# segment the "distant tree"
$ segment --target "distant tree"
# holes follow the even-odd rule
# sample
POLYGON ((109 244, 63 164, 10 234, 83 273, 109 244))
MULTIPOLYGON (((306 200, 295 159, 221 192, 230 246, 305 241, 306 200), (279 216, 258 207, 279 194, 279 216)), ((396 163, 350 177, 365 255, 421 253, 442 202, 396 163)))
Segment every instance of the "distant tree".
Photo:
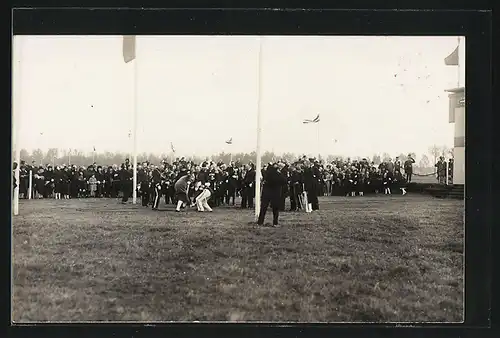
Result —
POLYGON ((332 154, 334 155, 328 155, 327 159, 330 163, 334 161, 340 160, 344 160, 345 159, 342 155, 338 155, 332 154))
POLYGON ((25 161, 27 163, 31 163, 30 155, 28 151, 25 149, 21 149, 20 153, 20 157, 21 161, 25 161))
POLYGON ((450 150, 452 153, 452 149, 451 149, 445 145, 444 144, 441 148, 441 152, 440 156, 444 156, 446 159, 446 157, 450 157, 450 150))
POLYGON ((211 160, 215 162, 217 162, 223 160, 223 159, 226 154, 223 152, 219 153, 214 155, 212 155, 211 160))
POLYGON ((59 152, 57 148, 49 148, 44 157, 43 162, 45 164, 52 164, 50 165, 57 164, 58 154, 59 152))
MULTIPOLYGON (((149 160, 151 154, 144 152, 140 154, 138 154, 137 158, 138 163, 142 163, 149 160)), ((130 160, 133 161, 133 159, 130 160)))
POLYGON ((408 156, 403 153, 401 153, 400 155, 399 153, 399 157, 398 155, 400 161, 402 162, 406 161, 407 157, 408 156))
POLYGON ((262 154, 262 158, 261 160, 263 164, 268 163, 274 160, 272 159, 275 158, 275 154, 272 152, 267 151, 262 154))
POLYGON ((384 152, 382 156, 382 158, 383 162, 387 162, 391 160, 391 158, 390 154, 389 154, 386 152, 384 152))
POLYGON ((120 153, 113 153, 113 155, 111 159, 111 165, 120 165, 123 161, 124 163, 125 158, 127 158, 128 154, 120 153))
POLYGON ((231 154, 229 153, 221 152, 218 157, 217 160, 217 161, 221 161, 225 163, 229 163, 229 162, 231 158, 231 154))
POLYGON ((156 164, 160 164, 163 159, 164 161, 165 157, 156 155, 157 154, 150 153, 149 155, 148 153, 148 158, 147 160, 151 163, 156 164))
POLYGON ((248 153, 248 157, 247 157, 249 162, 251 162, 255 164, 256 163, 257 155, 255 151, 252 151, 249 155, 248 153))
MULTIPOLYGON (((48 149, 46 153, 40 149, 35 149, 31 154, 27 151, 23 149, 21 153, 21 159, 29 163, 34 160, 38 164, 52 164, 54 155, 56 165, 72 163, 71 164, 79 166, 87 166, 92 164, 92 152, 72 149, 70 157, 69 149, 48 149)), ((95 162, 103 166, 120 165, 128 158, 133 161, 131 154, 127 152, 114 152, 107 151, 95 154, 95 162)), ((143 152, 138 155, 138 164, 147 160, 154 164, 160 164, 163 159, 171 162, 177 158, 183 157, 183 154, 178 154, 174 153, 170 154, 159 154, 143 152)), ((305 155, 288 152, 279 155, 271 151, 265 151, 262 155, 261 159, 262 165, 271 161, 284 160, 293 162, 305 155)), ((215 161, 223 161, 227 164, 231 158, 231 154, 222 152, 208 157, 196 156, 184 156, 185 159, 192 159, 197 163, 201 163, 207 159, 215 161)), ((249 153, 242 152, 232 153, 232 159, 235 163, 238 159, 241 164, 256 163, 256 153, 254 151, 249 153)), ((347 160, 342 156, 333 154, 329 154, 321 157, 329 164, 338 159, 347 160)), ((392 157, 387 153, 383 153, 381 157, 379 154, 374 154, 371 159, 374 163, 379 164, 382 159, 387 160, 392 157)), ((313 154, 305 154, 308 158, 318 156, 313 154)), ((360 156, 352 156, 350 160, 360 159, 360 156)), ((403 162, 406 157, 401 154, 400 157, 403 162)))
POLYGON ((434 144, 429 149, 429 153, 433 156, 434 162, 432 163, 436 163, 438 158, 442 152, 442 149, 438 146, 434 144))
POLYGON ((65 149, 63 150, 59 150, 59 156, 58 160, 62 163, 60 164, 68 164, 69 159, 70 155, 69 157, 70 150, 69 149, 65 149))
MULTIPOLYGON (((196 156, 194 157, 194 161, 196 164, 200 164, 205 161, 205 157, 200 156, 196 156)), ((233 161, 235 160, 233 155, 233 161)))
POLYGON ((44 157, 44 152, 40 149, 35 149, 32 153, 32 157, 34 161, 36 161, 37 164, 42 164, 44 157))
POLYGON ((427 155, 425 153, 420 160, 419 163, 419 167, 424 168, 429 168, 430 166, 429 159, 427 155))
POLYGON ((73 162, 78 166, 87 166, 90 164, 91 160, 91 158, 82 151, 77 149, 72 157, 72 162, 73 162), (74 162, 73 160, 74 157, 74 162))
POLYGON ((288 152, 287 152, 282 155, 282 159, 289 162, 294 162, 292 161, 296 160, 296 155, 292 153, 288 152))

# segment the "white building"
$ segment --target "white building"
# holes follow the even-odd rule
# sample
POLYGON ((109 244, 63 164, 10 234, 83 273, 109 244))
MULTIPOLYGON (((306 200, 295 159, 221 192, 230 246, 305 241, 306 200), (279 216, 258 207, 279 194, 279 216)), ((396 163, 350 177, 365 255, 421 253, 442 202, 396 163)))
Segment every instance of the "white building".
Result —
POLYGON ((453 184, 464 185, 465 183, 465 90, 464 86, 459 88, 446 90, 449 94, 449 123, 454 123, 454 142, 453 155, 454 159, 453 172, 453 184))

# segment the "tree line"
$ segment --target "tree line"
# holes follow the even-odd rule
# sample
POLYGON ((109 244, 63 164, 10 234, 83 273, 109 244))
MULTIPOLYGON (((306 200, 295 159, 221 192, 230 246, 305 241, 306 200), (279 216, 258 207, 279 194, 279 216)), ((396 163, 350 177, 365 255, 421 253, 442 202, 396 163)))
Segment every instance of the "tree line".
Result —
MULTIPOLYGON (((51 148, 46 151, 39 149, 29 152, 25 149, 21 149, 21 159, 30 164, 33 162, 39 165, 52 165, 73 164, 79 166, 87 166, 95 162, 101 165, 109 166, 115 164, 120 165, 127 158, 132 159, 130 153, 116 152, 100 152, 88 153, 78 150, 66 150, 62 151, 56 148, 51 148)), ((256 162, 256 152, 245 153, 241 152, 235 153, 228 153, 222 152, 208 157, 192 156, 184 156, 185 159, 192 160, 196 163, 200 163, 207 159, 227 163, 232 160, 234 161, 238 160, 243 163, 256 162)), ((452 157, 452 152, 448 147, 434 145, 429 148, 429 154, 421 154, 418 161, 415 163, 415 167, 421 169, 433 168, 439 156, 452 157)), ((138 162, 141 163, 147 161, 158 164, 164 159, 171 163, 173 159, 183 157, 173 153, 167 154, 161 154, 147 153, 143 152, 138 155, 138 162)), ((262 154, 262 163, 266 163, 280 159, 291 161, 295 160, 302 155, 289 152, 281 154, 267 151, 262 154)), ((376 164, 387 161, 392 158, 394 160, 395 156, 386 153, 376 154, 367 159, 372 161, 376 164)), ((324 158, 327 162, 331 162, 339 158, 346 160, 346 157, 334 155, 329 155, 324 158)), ((403 162, 407 159, 407 154, 398 154, 399 159, 403 162)), ((354 156, 350 160, 359 160, 362 158, 354 156)), ((417 159, 416 154, 412 153, 412 158, 417 159)))

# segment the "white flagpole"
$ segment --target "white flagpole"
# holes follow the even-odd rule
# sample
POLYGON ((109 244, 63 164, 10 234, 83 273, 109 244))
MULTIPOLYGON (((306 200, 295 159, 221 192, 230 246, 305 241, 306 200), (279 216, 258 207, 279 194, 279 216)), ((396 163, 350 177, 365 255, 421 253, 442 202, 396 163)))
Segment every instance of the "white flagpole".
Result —
POLYGON ((258 68, 258 95, 257 118, 257 134, 256 157, 256 171, 255 194, 255 220, 257 220, 259 215, 261 202, 261 191, 260 186, 262 173, 261 172, 261 108, 262 86, 262 36, 259 39, 259 45, 258 68))
POLYGON ((13 44, 16 48, 17 54, 15 59, 17 66, 17 73, 14 78, 15 86, 14 116, 15 140, 14 139, 15 151, 15 157, 14 161, 17 163, 17 167, 15 171, 15 179, 18 186, 14 189, 13 204, 13 215, 19 215, 19 193, 20 179, 19 181, 20 173, 20 156, 21 148, 20 141, 21 119, 21 92, 22 74, 23 52, 22 40, 24 36, 18 36, 14 38, 13 44))
POLYGON ((457 66, 457 88, 461 87, 460 86, 460 79, 461 75, 460 70, 460 61, 461 63, 460 56, 460 47, 461 41, 460 36, 456 39, 458 39, 457 56, 457 61, 458 59, 457 66))
MULTIPOLYGON (((44 155, 43 154, 43 150, 41 155, 40 162, 40 166, 44 165, 43 164, 44 155)), ((40 143, 43 144, 43 137, 44 133, 42 132, 40 132, 40 143)))
POLYGON ((138 48, 138 38, 136 35, 135 50, 136 48, 135 55, 135 59, 133 60, 134 66, 134 98, 133 135, 133 142, 134 140, 133 149, 133 196, 132 200, 133 204, 137 204, 137 142, 137 128, 138 106, 138 57, 137 52, 138 48))
MULTIPOLYGON (((20 152, 19 141, 20 137, 16 135, 16 143, 15 162, 17 163, 17 167, 15 171, 15 178, 17 186, 14 190, 14 215, 18 215, 19 213, 19 189, 20 183, 19 179, 20 175, 20 152)), ((19 131, 19 127, 16 127, 17 131, 16 133, 17 135, 19 131)), ((16 122, 17 125, 20 122, 16 122)))
POLYGON ((29 186, 28 195, 28 199, 32 199, 33 183, 33 172, 31 169, 29 172, 29 186))
POLYGON ((447 186, 449 182, 448 181, 449 176, 448 173, 449 169, 448 162, 447 160, 445 163, 446 174, 445 183, 447 186))
POLYGON ((317 141, 318 157, 318 161, 319 161, 321 156, 320 145, 320 133, 319 120, 317 123, 317 141))

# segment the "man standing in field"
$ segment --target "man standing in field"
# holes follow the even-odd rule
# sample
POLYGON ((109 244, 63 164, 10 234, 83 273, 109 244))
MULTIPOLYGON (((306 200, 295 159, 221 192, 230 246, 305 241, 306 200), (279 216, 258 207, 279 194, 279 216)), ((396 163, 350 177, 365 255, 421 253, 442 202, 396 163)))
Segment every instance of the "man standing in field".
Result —
POLYGON ((446 176, 446 162, 444 158, 444 156, 441 156, 440 155, 439 160, 435 165, 435 166, 437 169, 437 176, 439 184, 445 184, 446 176))
POLYGON ((304 160, 303 180, 304 186, 304 190, 307 194, 307 198, 308 202, 305 208, 306 212, 310 212, 313 210, 319 210, 319 203, 317 193, 317 180, 314 174, 314 172, 310 161, 304 160))
POLYGON ((291 171, 289 179, 290 204, 290 211, 296 211, 302 208, 300 201, 300 197, 302 193, 303 184, 301 175, 293 165, 290 171, 291 171))
POLYGON ((411 183, 413 168, 413 163, 415 163, 415 161, 412 157, 411 154, 408 154, 408 158, 407 159, 404 163, 404 169, 407 183, 411 183))
POLYGON ((392 161, 392 159, 389 159, 386 164, 386 169, 392 174, 394 174, 395 165, 394 164, 392 161))
POLYGON ((156 166, 152 172, 152 180, 153 198, 153 202, 152 209, 154 210, 158 210, 161 196, 161 174, 160 169, 156 166))
MULTIPOLYGON (((285 199, 289 192, 288 189, 288 184, 287 184, 286 184, 282 186, 282 191, 280 203, 280 208, 279 206, 280 211, 285 211, 285 199)), ((288 183, 288 179, 289 171, 288 166, 284 163, 279 161, 278 165, 278 169, 285 179, 287 183, 288 183)))
POLYGON ((120 174, 120 183, 123 194, 122 201, 123 205, 127 203, 133 188, 133 175, 131 171, 132 170, 127 169, 126 164, 122 164, 120 174))
POLYGON ((278 223, 281 200, 283 191, 283 187, 288 182, 279 169, 277 164, 273 164, 268 167, 263 176, 264 180, 262 195, 261 206, 260 210, 257 225, 264 225, 265 214, 270 203, 272 208, 273 214, 273 227, 279 227, 278 223))
POLYGON ((138 189, 140 193, 142 205, 143 206, 147 207, 149 202, 149 179, 144 166, 143 167, 139 166, 138 165, 138 170, 137 174, 139 185, 139 189, 138 189))
POLYGON ((242 193, 241 208, 244 209, 249 208, 253 208, 255 192, 254 183, 255 185, 256 176, 255 167, 253 163, 249 163, 246 168, 247 170, 243 178, 242 186, 242 190, 241 195, 242 193))
POLYGON ((177 201, 177 203, 176 212, 180 212, 181 207, 185 207, 185 206, 189 205, 189 198, 188 194, 189 190, 189 186, 194 179, 194 176, 191 174, 186 174, 179 178, 175 184, 174 189, 175 187, 175 194, 177 201))

